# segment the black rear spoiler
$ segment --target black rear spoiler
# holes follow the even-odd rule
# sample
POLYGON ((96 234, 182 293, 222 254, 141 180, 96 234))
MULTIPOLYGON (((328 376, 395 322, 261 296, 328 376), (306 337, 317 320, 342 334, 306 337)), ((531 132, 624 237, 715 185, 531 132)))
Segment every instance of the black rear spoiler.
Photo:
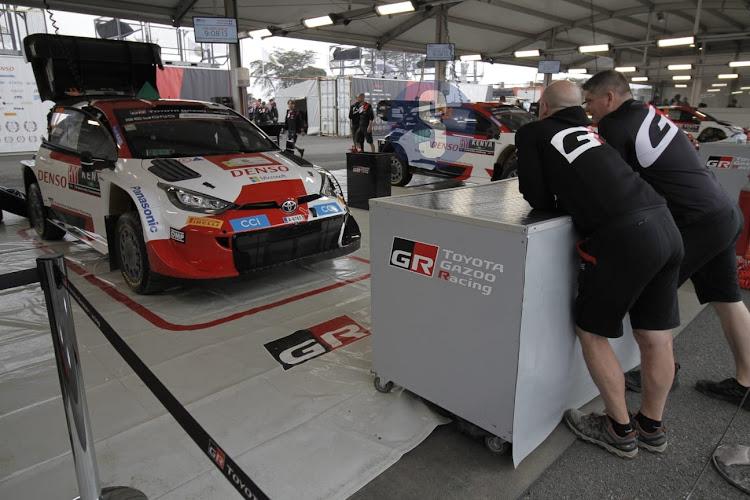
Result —
POLYGON ((25 58, 32 66, 41 99, 57 101, 79 96, 135 96, 141 88, 147 82, 156 90, 156 67, 163 69, 159 46, 155 44, 44 34, 34 34, 26 37, 23 42, 25 58))

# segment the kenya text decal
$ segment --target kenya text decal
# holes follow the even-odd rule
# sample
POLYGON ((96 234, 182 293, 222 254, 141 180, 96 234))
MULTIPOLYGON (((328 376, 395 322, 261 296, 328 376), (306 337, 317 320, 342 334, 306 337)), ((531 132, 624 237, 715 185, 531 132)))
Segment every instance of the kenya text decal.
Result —
POLYGON ((286 370, 331 351, 352 343, 371 334, 370 332, 358 324, 348 316, 344 315, 306 329, 298 330, 286 337, 268 343, 263 345, 268 351, 282 366, 286 370))

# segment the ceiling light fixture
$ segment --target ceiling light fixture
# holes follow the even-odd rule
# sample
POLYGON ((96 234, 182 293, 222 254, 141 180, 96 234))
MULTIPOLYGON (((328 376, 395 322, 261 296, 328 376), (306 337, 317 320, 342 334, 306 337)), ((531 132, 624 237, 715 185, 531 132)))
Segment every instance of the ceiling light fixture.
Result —
POLYGON ((598 45, 579 46, 578 49, 580 53, 604 52, 611 50, 609 44, 600 44, 598 45))
POLYGON ((691 80, 691 76, 689 75, 677 75, 672 77, 672 79, 675 81, 686 81, 691 80))
POLYGON ((675 84, 675 88, 687 88, 687 85, 685 84, 675 84))
POLYGON ((626 67, 614 67, 615 71, 622 73, 626 73, 635 72, 638 70, 635 66, 628 66, 626 67))
POLYGON ((483 60, 481 54, 472 54, 470 55, 466 55, 460 56, 460 60, 465 62, 468 61, 479 61, 483 60))
POLYGON ((517 58, 530 57, 539 57, 541 52, 537 49, 530 49, 532 50, 527 50, 515 51, 513 55, 517 58))
POLYGON ((333 24, 333 19, 328 15, 322 16, 314 18, 302 20, 302 24, 307 28, 314 28, 333 24))
POLYGON ((713 82, 712 87, 725 87, 728 85, 725 83, 714 83, 713 82))
POLYGON ((728 63, 729 67, 743 67, 750 66, 750 61, 733 61, 728 63))
POLYGON ((733 95, 742 94, 745 92, 741 91, 734 91, 730 93, 733 95))
POLYGON ((391 15, 404 13, 409 12, 413 12, 415 9, 414 4, 410 1, 405 1, 396 3, 379 5, 375 7, 376 13, 381 16, 391 15))
POLYGON ((254 39, 263 39, 261 38, 272 36, 273 34, 271 31, 266 28, 262 28, 264 29, 252 30, 254 31, 248 31, 247 34, 250 37, 254 39))
POLYGON ((667 66, 667 69, 672 71, 681 70, 692 70, 693 68, 692 64, 672 64, 667 66))
POLYGON ((721 89, 707 89, 707 92, 720 92, 721 89))
POLYGON ((571 68, 567 70, 568 74, 587 74, 587 69, 585 68, 571 68))
POLYGON ((720 74, 716 76, 720 79, 734 79, 739 78, 739 74, 733 73, 731 74, 720 74))
POLYGON ((640 77, 633 77, 632 76, 631 81, 636 82, 643 82, 648 81, 648 77, 642 76, 638 76, 640 77))
POLYGON ((693 36, 676 38, 667 39, 663 39, 657 40, 657 45, 660 47, 664 47, 684 45, 690 45, 695 43, 695 40, 693 36))

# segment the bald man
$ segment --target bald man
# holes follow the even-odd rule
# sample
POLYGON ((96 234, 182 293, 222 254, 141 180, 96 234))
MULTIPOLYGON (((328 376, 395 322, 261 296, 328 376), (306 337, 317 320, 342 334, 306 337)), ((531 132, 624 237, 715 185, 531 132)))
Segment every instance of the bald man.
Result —
MULTIPOLYGON (((685 253, 678 284, 690 279, 701 304, 710 303, 716 311, 735 361, 735 377, 720 381, 698 380, 694 388, 710 397, 739 405, 750 388, 750 313, 742 300, 736 265, 736 242, 743 228, 743 217, 736 200, 731 200, 710 170, 705 167, 686 135, 656 109, 633 99, 627 79, 619 72, 608 70, 596 74, 583 85, 587 108, 599 126, 599 132, 643 178, 664 196, 682 236, 685 253)), ((642 377, 638 369, 626 373, 626 387, 638 391, 642 386, 642 377)), ((746 398, 743 407, 750 411, 750 398, 746 398)))
POLYGON ((575 332, 580 340, 585 361, 605 403, 605 414, 585 414, 572 408, 564 413, 564 421, 579 438, 596 444, 621 457, 633 458, 640 447, 653 452, 664 452, 667 447, 667 437, 661 422, 673 375, 672 328, 679 325, 677 286, 679 266, 683 256, 682 240, 664 199, 589 127, 590 123, 581 105, 581 91, 572 81, 557 81, 546 89, 540 102, 540 120, 523 126, 517 133, 519 190, 534 209, 565 211, 570 214, 583 239, 576 244, 581 263, 578 279, 578 294, 574 305, 575 332), (645 379, 650 382, 644 386, 641 409, 632 423, 624 397, 624 375, 608 339, 622 337, 622 322, 626 313, 630 313, 631 324, 645 333, 638 340, 645 379), (647 433, 642 427, 643 416, 657 425, 647 433))

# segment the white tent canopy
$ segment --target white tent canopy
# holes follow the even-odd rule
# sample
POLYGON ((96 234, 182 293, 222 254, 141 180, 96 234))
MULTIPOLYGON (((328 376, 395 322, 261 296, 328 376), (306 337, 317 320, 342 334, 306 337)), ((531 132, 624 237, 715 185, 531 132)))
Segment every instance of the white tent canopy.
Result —
POLYGON ((284 119, 288 109, 287 102, 290 100, 305 99, 308 124, 307 134, 318 134, 320 131, 320 96, 318 80, 308 80, 280 90, 276 93, 275 98, 279 112, 279 119, 281 123, 284 119))

